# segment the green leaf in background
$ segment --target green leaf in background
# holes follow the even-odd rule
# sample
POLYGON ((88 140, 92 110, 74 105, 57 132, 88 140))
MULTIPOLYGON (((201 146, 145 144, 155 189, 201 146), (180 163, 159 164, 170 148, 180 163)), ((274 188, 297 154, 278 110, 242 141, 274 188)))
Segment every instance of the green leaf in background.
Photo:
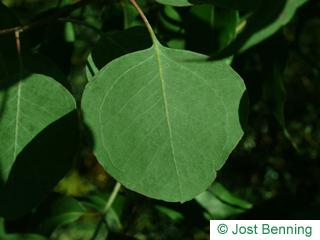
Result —
POLYGON ((86 210, 82 204, 78 201, 72 197, 68 196, 57 196, 50 204, 49 211, 46 215, 46 218, 40 223, 38 232, 44 235, 49 236, 56 228, 65 224, 73 222, 77 220, 82 216, 86 215, 86 210))
POLYGON ((123 56, 109 63, 87 85, 83 95, 82 103, 83 119, 93 136, 89 141, 100 164, 118 181, 127 188, 152 198, 175 202, 184 202, 192 199, 206 189, 214 180, 216 176, 216 171, 222 167, 231 151, 235 147, 242 136, 247 112, 247 100, 246 89, 242 79, 228 66, 222 62, 207 61, 206 56, 188 51, 170 49, 163 46, 155 39, 154 45, 148 49, 123 56))
POLYGON ((76 153, 78 145, 78 118, 76 110, 75 100, 68 90, 53 79, 44 75, 32 73, 22 70, 21 73, 1 80, 0 85, 0 131, 1 135, 0 142, 0 215, 11 220, 20 217, 39 204, 48 194, 67 172, 73 164, 73 158, 76 153))
POLYGON ((281 64, 275 62, 275 63, 271 64, 271 66, 272 70, 270 71, 271 75, 271 76, 265 84, 265 86, 271 102, 272 112, 275 117, 283 128, 283 132, 285 136, 291 143, 294 148, 299 152, 299 148, 297 144, 293 139, 286 126, 286 122, 284 113, 284 109, 286 100, 286 90, 283 83, 283 70, 282 66, 279 65, 281 64))
MULTIPOLYGON (((285 5, 281 13, 276 17, 269 16, 271 17, 270 18, 274 19, 274 21, 258 31, 257 31, 247 40, 245 44, 241 47, 240 52, 242 52, 255 45, 259 43, 272 35, 278 31, 281 27, 285 25, 291 20, 295 13, 297 9, 310 0, 287 0, 285 5)), ((263 20, 263 16, 261 14, 258 19, 258 14, 256 14, 257 19, 252 19, 252 23, 254 21, 256 25, 258 22, 263 20)), ((271 13, 270 15, 272 14, 272 11, 268 11, 271 13)), ((281 1, 276 1, 281 3, 281 1)))
POLYGON ((157 205, 155 205, 155 208, 160 212, 166 215, 174 221, 178 221, 179 220, 184 219, 184 216, 179 212, 169 208, 163 206, 157 205))
POLYGON ((190 0, 156 0, 156 2, 163 4, 172 6, 181 7, 192 6, 193 4, 188 1, 190 0))
POLYGON ((239 15, 238 11, 228 9, 224 9, 216 8, 211 5, 200 5, 198 6, 193 6, 190 10, 188 15, 186 19, 186 29, 187 49, 201 53, 206 54, 210 54, 218 52, 229 45, 236 37, 236 30, 239 19, 239 15))
POLYGON ((261 67, 265 78, 264 85, 265 92, 267 96, 268 102, 272 111, 273 115, 277 118, 281 126, 285 128, 285 122, 284 109, 286 97, 286 91, 284 87, 283 80, 283 76, 285 69, 288 57, 288 48, 282 34, 275 34, 270 40, 273 44, 262 44, 259 52, 261 60, 261 67))
POLYGON ((263 0, 188 0, 190 3, 195 4, 210 4, 215 6, 218 7, 230 9, 245 11, 251 11, 256 9, 260 4, 263 0))
POLYGON ((157 32, 159 33, 159 37, 171 48, 180 49, 185 49, 185 45, 184 32, 182 20, 180 15, 176 10, 174 7, 168 6, 164 6, 161 11, 158 18, 157 25, 157 32))
POLYGON ((0 237, 1 240, 48 240, 50 239, 41 235, 35 234, 22 233, 20 234, 8 234, 0 237))
POLYGON ((132 27, 120 33, 110 36, 106 34, 102 35, 100 40, 95 46, 88 58, 87 73, 88 81, 104 66, 111 61, 119 57, 129 53, 145 49, 151 46, 151 42, 149 33, 145 27, 132 27), (130 39, 130 41, 127 40, 130 39))
MULTIPOLYGON (((111 227, 113 231, 118 231, 116 230, 122 229, 122 225, 120 221, 120 219, 125 201, 125 197, 119 194, 118 194, 110 209, 108 211, 105 218, 107 222, 109 227, 111 227)), ((85 206, 93 208, 100 212, 102 212, 111 194, 109 193, 93 192, 86 196, 86 197, 82 202, 85 206)))
POLYGON ((223 185, 218 182, 214 182, 207 190, 199 195, 195 199, 207 212, 210 215, 205 215, 209 220, 226 219, 228 218, 244 212, 249 209, 251 209, 253 205, 247 202, 232 195, 227 189, 223 187, 223 185))
POLYGON ((174 34, 180 31, 182 26, 182 20, 179 14, 175 9, 174 7, 168 6, 164 6, 162 9, 161 13, 159 15, 159 20, 162 26, 163 30, 169 31, 170 33, 174 34))
POLYGON ((144 24, 140 21, 139 14, 132 4, 129 1, 125 0, 123 1, 121 1, 120 4, 123 10, 124 20, 124 29, 127 29, 136 26, 140 26, 138 25, 144 26, 144 24))
POLYGON ((283 83, 284 73, 287 63, 288 57, 288 47, 282 34, 275 34, 270 40, 273 44, 261 44, 260 51, 259 50, 262 66, 263 74, 265 78, 264 85, 265 92, 267 96, 268 102, 273 115, 278 121, 283 128, 284 134, 291 142, 294 148, 299 152, 299 148, 291 136, 286 127, 286 123, 284 111, 286 99, 286 90, 283 83))
POLYGON ((238 36, 236 40, 227 48, 212 58, 217 59, 224 58, 238 52, 240 53, 252 47, 266 39, 277 32, 279 29, 290 21, 298 8, 309 0, 264 0, 260 6, 252 15, 248 20, 246 25, 243 31, 238 36))
POLYGON ((240 10, 252 11, 258 7, 262 0, 155 0, 160 3, 173 6, 179 6, 179 7, 195 5, 208 4, 214 5, 214 6, 218 7, 231 9, 240 10))
POLYGON ((7 234, 6 233, 5 226, 5 222, 4 218, 0 217, 0 236, 7 234))

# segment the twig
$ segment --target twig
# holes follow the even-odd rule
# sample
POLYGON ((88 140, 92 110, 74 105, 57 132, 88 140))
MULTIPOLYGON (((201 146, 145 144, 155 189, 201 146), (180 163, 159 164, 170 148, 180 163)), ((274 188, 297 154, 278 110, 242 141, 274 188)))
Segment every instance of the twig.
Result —
POLYGON ((20 77, 22 76, 23 64, 22 58, 21 55, 21 49, 20 36, 20 32, 23 32, 19 30, 17 30, 15 31, 15 35, 16 41, 17 51, 19 62, 20 77))
POLYGON ((101 215, 95 231, 91 239, 91 240, 95 240, 98 234, 102 224, 104 222, 105 216, 108 210, 109 210, 113 203, 121 187, 121 185, 118 181, 115 185, 113 190, 105 206, 105 207, 102 212, 102 215, 101 215))
POLYGON ((151 36, 153 42, 156 42, 156 37, 154 32, 152 28, 145 15, 138 4, 134 1, 136 0, 129 0, 129 1, 135 8, 138 12, 146 26, 151 36))
POLYGON ((0 35, 5 34, 12 33, 18 31, 20 32, 42 26, 49 23, 54 20, 65 14, 66 14, 83 5, 91 1, 92 0, 82 0, 80 1, 67 7, 66 7, 52 15, 44 19, 38 20, 40 21, 33 22, 29 24, 12 28, 8 29, 0 30, 0 35))
POLYGON ((69 22, 79 24, 87 27, 91 29, 101 35, 103 35, 104 34, 102 30, 92 25, 82 21, 74 19, 68 18, 58 18, 57 21, 64 22, 69 22))
POLYGON ((16 43, 18 56, 22 55, 21 54, 21 50, 20 37, 19 35, 21 31, 17 30, 15 32, 16 43))

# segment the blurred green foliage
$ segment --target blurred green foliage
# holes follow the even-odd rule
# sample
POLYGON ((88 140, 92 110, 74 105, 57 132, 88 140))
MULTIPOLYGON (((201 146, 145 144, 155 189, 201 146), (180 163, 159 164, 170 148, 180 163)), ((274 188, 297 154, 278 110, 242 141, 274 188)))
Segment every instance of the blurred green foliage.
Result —
MULTIPOLYGON (((116 206, 116 218, 108 216, 109 229, 103 227, 97 239, 104 239, 108 233, 110 239, 209 239, 209 219, 320 219, 320 121, 320 74, 320 2, 311 0, 300 7, 289 23, 281 24, 275 33, 257 44, 234 56, 232 66, 245 81, 250 99, 250 113, 246 133, 223 167, 218 173, 217 182, 194 200, 183 204, 177 203, 167 203, 150 199, 124 189, 119 194, 116 206)), ((78 200, 80 205, 86 206, 85 215, 77 208, 78 214, 63 222, 68 224, 56 224, 53 231, 46 231, 45 235, 51 239, 89 239, 96 225, 97 217, 95 213, 101 211, 100 195, 106 200, 115 181, 97 163, 83 136, 75 167, 55 189, 59 197, 50 195, 39 207, 22 218, 14 221, 0 221, 0 236, 3 223, 7 233, 44 233, 35 227, 46 218, 42 209, 49 209, 54 203, 53 199, 65 198, 64 204, 78 200)), ((218 25, 205 24, 201 27, 211 30, 208 37, 216 39, 199 45, 203 36, 203 31, 191 22, 208 21, 196 17, 200 6, 188 8, 165 7, 150 0, 139 0, 138 2, 162 41, 172 48, 185 48, 207 54, 218 52, 235 39, 234 32, 241 33, 248 17, 248 13, 216 8, 214 18, 218 25), (223 13, 232 15, 232 23, 227 30, 223 24, 223 13)), ((56 63, 68 77, 72 87, 72 93, 79 102, 87 80, 86 73, 86 62, 89 54, 99 40, 99 34, 82 25, 59 22, 54 22, 49 25, 28 32, 33 51, 44 55, 56 63)), ((141 25, 141 21, 126 0, 119 4, 115 1, 99 1, 94 4, 89 4, 72 12, 69 17, 91 24, 108 34, 118 33, 128 27, 141 25)), ((14 12, 23 24, 45 17, 62 7, 72 3, 72 0, 52 1, 21 0, 2 0, 14 12)))

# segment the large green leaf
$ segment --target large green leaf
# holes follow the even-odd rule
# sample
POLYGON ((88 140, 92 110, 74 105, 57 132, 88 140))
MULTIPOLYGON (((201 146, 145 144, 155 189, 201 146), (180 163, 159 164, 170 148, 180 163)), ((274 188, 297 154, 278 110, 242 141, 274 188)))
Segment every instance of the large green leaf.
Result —
POLYGON ((213 182, 216 176, 216 171, 222 167, 231 151, 236 145, 243 134, 242 124, 246 117, 246 101, 245 86, 241 78, 228 66, 222 62, 206 61, 206 56, 188 51, 170 49, 163 46, 155 39, 154 45, 148 49, 123 56, 109 63, 87 85, 83 95, 82 108, 84 120, 92 136, 89 141, 98 160, 107 171, 118 181, 127 188, 153 198, 169 201, 178 201, 183 202, 190 200, 203 191, 213 182))
POLYGON ((23 70, 17 74, 1 80, 0 85, 0 193, 0 215, 11 219, 20 217, 28 211, 40 203, 70 168, 73 162, 73 158, 77 150, 78 140, 78 134, 77 115, 75 101, 73 97, 67 89, 53 79, 44 75, 31 73, 23 70))
POLYGON ((260 6, 252 15, 248 20, 246 25, 243 31, 238 36, 236 40, 228 47, 214 57, 216 59, 224 58, 234 54, 237 52, 242 52, 257 44, 266 39, 277 32, 279 29, 290 21, 298 8, 309 0, 264 0, 260 6))
POLYGON ((185 6, 197 5, 204 4, 211 4, 218 7, 233 9, 238 10, 254 10, 260 4, 262 0, 155 0, 159 3, 169 5, 182 7, 185 6))

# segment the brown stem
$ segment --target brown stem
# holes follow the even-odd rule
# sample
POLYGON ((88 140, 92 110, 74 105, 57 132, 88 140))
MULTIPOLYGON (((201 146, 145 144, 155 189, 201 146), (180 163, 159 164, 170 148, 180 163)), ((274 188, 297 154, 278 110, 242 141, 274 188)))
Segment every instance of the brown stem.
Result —
POLYGON ((80 1, 74 4, 64 8, 58 12, 44 19, 38 20, 40 21, 33 22, 29 24, 8 29, 0 30, 0 35, 5 34, 6 34, 18 31, 20 32, 38 27, 47 24, 63 15, 68 13, 77 8, 91 1, 92 0, 80 0, 80 1))
POLYGON ((20 38, 19 33, 22 31, 16 30, 15 33, 16 43, 18 56, 22 55, 21 54, 21 49, 20 38))
POLYGON ((85 27, 89 28, 99 34, 102 35, 104 34, 103 31, 96 27, 92 25, 85 22, 80 21, 76 19, 66 18, 58 18, 57 21, 62 22, 69 22, 85 26, 85 27))
POLYGON ((153 41, 154 43, 156 40, 155 34, 152 28, 145 15, 139 6, 135 1, 136 0, 129 0, 129 2, 133 5, 140 15, 148 30, 150 34, 153 41))
POLYGON ((23 63, 21 55, 21 49, 20 36, 20 32, 23 32, 20 30, 16 30, 15 33, 16 44, 18 57, 19 61, 20 76, 21 78, 22 74, 21 76, 23 68, 23 63))

